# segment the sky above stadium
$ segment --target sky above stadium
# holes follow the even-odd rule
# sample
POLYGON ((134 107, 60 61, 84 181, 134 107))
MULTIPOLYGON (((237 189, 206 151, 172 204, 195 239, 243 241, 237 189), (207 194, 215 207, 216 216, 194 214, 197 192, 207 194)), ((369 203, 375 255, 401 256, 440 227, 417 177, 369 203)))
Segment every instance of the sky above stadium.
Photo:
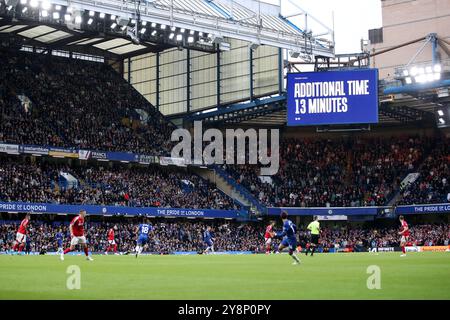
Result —
MULTIPOLYGON (((331 28, 333 25, 332 15, 334 11, 334 22, 336 49, 336 53, 355 53, 361 51, 360 39, 368 39, 368 30, 381 27, 382 25, 381 4, 381 0, 281 0, 282 10, 282 15, 287 15, 299 11, 291 2, 294 2, 307 11, 313 16, 331 28)), ((314 33, 321 32, 321 27, 311 22, 310 25, 314 33)), ((280 0, 263 0, 263 2, 278 4, 280 0)), ((291 20, 299 25, 303 24, 295 20, 302 18, 292 18, 291 20)))

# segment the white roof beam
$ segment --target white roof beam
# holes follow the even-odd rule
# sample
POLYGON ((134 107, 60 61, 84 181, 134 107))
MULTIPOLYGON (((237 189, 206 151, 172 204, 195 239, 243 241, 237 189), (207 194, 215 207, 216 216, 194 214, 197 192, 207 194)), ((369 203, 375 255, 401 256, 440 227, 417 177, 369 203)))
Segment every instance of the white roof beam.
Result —
MULTIPOLYGON (((255 43, 263 44, 295 51, 302 52, 305 50, 305 40, 303 35, 298 33, 292 33, 271 29, 253 24, 217 17, 202 13, 196 12, 189 12, 176 8, 161 8, 160 3, 156 8, 151 2, 141 4, 140 11, 141 19, 145 21, 150 21, 159 24, 169 24, 176 27, 195 30, 200 32, 209 33, 219 36, 233 38, 255 43)), ((134 3, 112 0, 49 0, 53 3, 68 6, 69 4, 74 7, 84 10, 90 10, 118 16, 124 18, 135 18, 135 10, 134 3)), ((334 57, 334 50, 331 42, 321 46, 315 39, 311 39, 312 43, 308 43, 308 47, 312 44, 312 54, 330 57, 334 57)))

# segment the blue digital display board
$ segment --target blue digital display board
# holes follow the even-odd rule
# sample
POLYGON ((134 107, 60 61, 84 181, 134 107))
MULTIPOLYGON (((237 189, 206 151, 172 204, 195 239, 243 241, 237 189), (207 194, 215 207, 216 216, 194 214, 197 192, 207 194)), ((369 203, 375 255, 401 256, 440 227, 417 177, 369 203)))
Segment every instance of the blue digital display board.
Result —
POLYGON ((378 69, 360 69, 362 70, 294 73, 287 74, 287 120, 288 126, 326 125, 337 124, 357 124, 378 123, 378 69))

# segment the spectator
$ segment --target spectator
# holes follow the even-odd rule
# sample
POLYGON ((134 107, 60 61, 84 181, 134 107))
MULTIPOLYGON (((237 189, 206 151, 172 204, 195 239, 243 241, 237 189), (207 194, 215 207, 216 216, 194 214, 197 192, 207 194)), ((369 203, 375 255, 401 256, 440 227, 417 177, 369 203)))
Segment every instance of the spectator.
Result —
POLYGON ((2 52, 0 56, 1 61, 0 68, 0 111, 2 118, 0 125, 0 141, 13 143, 47 145, 109 151, 128 151, 153 155, 164 155, 170 153, 170 135, 174 127, 141 95, 107 64, 55 57, 49 59, 44 55, 31 55, 27 53, 17 53, 13 55, 2 52), (19 97, 31 101, 26 103, 20 102, 19 97))
POLYGON ((107 205, 142 207, 167 207, 176 208, 236 210, 240 208, 234 201, 218 189, 210 182, 196 175, 183 170, 166 168, 155 166, 144 167, 116 164, 109 167, 93 166, 88 168, 79 166, 46 162, 45 159, 31 163, 27 161, 20 162, 20 157, 5 157, 0 164, 0 201, 70 204, 84 204, 107 205), (69 184, 61 177, 61 173, 68 173, 77 179, 77 185, 69 184))

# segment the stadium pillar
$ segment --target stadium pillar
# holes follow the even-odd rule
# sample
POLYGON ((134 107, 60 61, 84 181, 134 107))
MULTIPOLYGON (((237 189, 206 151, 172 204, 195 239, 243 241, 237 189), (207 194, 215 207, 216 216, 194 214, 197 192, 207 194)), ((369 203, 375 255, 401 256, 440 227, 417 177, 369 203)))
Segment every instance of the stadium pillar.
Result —
POLYGON ((437 34, 433 34, 432 39, 431 37, 432 53, 432 62, 433 66, 437 64, 438 62, 438 52, 437 48, 438 44, 438 39, 436 35, 437 34))
POLYGON ((159 112, 160 109, 160 54, 158 51, 156 54, 156 107, 159 112))
POLYGON ((186 84, 187 84, 186 88, 187 92, 186 91, 187 108, 186 112, 190 112, 190 89, 191 66, 190 63, 190 49, 186 49, 187 53, 186 58, 186 84))
POLYGON ((253 50, 250 46, 249 49, 249 84, 250 94, 250 98, 252 101, 254 96, 253 73, 253 50))
MULTIPOLYGON (((122 58, 118 64, 119 64, 119 73, 122 77, 123 76, 124 70, 124 61, 122 58)), ((71 53, 71 58, 72 56, 72 51, 71 53)))
POLYGON ((278 48, 278 70, 279 68, 278 77, 278 89, 280 96, 283 90, 283 75, 284 71, 283 62, 283 53, 282 48, 278 48))
POLYGON ((128 76, 127 74, 128 83, 131 84, 131 58, 126 59, 128 60, 128 76))
POLYGON ((216 68, 217 76, 216 74, 217 84, 217 107, 220 107, 220 100, 221 92, 220 88, 221 82, 220 84, 221 79, 220 74, 221 70, 220 65, 220 49, 219 51, 217 46, 216 44, 217 52, 217 64, 216 68))

